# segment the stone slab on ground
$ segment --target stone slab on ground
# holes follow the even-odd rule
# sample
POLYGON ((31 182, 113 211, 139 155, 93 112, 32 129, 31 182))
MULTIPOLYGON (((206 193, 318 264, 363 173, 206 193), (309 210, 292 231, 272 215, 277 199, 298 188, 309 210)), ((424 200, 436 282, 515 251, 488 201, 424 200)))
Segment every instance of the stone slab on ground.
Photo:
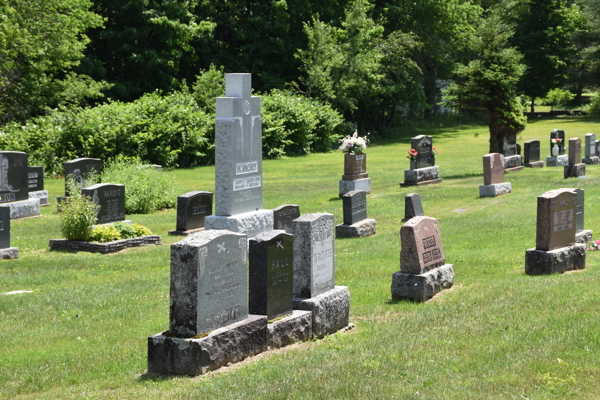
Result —
POLYGON ((350 296, 348 287, 344 286, 336 286, 332 289, 309 299, 298 298, 294 297, 293 302, 293 308, 296 310, 304 310, 312 312, 312 328, 313 334, 319 338, 323 338, 326 335, 331 334, 347 326, 349 322, 350 296))
POLYGON ((368 237, 376 234, 376 223, 375 219, 365 219, 363 220, 351 225, 340 224, 336 226, 336 237, 341 238, 368 237))
POLYGON ((592 157, 586 158, 583 158, 582 162, 585 164, 599 164, 600 162, 600 158, 596 156, 592 157))
POLYGON ((170 235, 179 236, 188 236, 194 233, 200 232, 204 230, 206 228, 202 227, 201 228, 184 231, 174 230, 168 231, 169 236, 170 235))
POLYGON ((536 162, 526 163, 525 162, 524 167, 531 168, 543 168, 544 166, 544 162, 542 161, 538 161, 536 162))
POLYGON ((549 155, 546 159, 546 166, 549 167, 555 167, 568 165, 568 155, 561 155, 554 157, 549 155))
POLYGON ((107 254, 117 252, 126 248, 143 246, 148 245, 160 245, 160 236, 156 235, 149 235, 128 239, 122 239, 115 241, 103 243, 88 242, 82 241, 75 241, 64 239, 53 239, 49 240, 49 244, 50 250, 61 251, 82 251, 96 253, 107 254))
POLYGON ((16 247, 10 247, 8 248, 0 249, 0 260, 15 259, 19 258, 20 256, 20 249, 16 247))
POLYGON ((48 198, 49 198, 47 190, 38 190, 40 191, 35 191, 29 192, 29 199, 39 199, 40 203, 40 206, 49 206, 49 203, 48 198))
POLYGON ((268 348, 278 348, 286 346, 295 342, 311 340, 312 336, 312 313, 309 311, 297 310, 293 310, 292 314, 278 320, 267 325, 268 333, 268 348))
POLYGON ((256 211, 230 216, 222 216, 214 215, 206 216, 204 223, 205 230, 228 230, 233 232, 246 233, 249 239, 261 233, 273 230, 273 210, 262 209, 256 211))
POLYGON ((404 182, 399 185, 403 186, 417 186, 421 185, 430 184, 441 183, 443 179, 440 179, 440 166, 434 166, 430 167, 417 169, 408 169, 404 170, 404 182))
POLYGON ((40 213, 40 199, 36 198, 26 200, 7 203, 2 204, 10 207, 10 216, 11 220, 26 218, 41 216, 40 213))
POLYGON ((365 191, 370 194, 372 190, 372 182, 371 178, 363 178, 365 179, 351 180, 339 180, 339 196, 340 198, 345 194, 352 191, 359 190, 365 191))
POLYGON ((148 338, 148 373, 162 375, 186 375, 195 376, 217 369, 230 363, 241 361, 247 357, 255 355, 267 350, 267 320, 266 316, 249 315, 247 319, 238 322, 212 331, 208 336, 201 338, 178 338, 166 336, 160 333, 148 338))
POLYGON ((567 271, 584 269, 585 265, 586 251, 585 252, 586 244, 577 243, 572 245, 549 251, 539 250, 533 248, 525 250, 525 273, 528 275, 540 275, 556 273, 563 273, 567 271))
POLYGON ((512 193, 512 186, 510 182, 505 182, 503 183, 487 185, 480 185, 479 188, 480 193, 480 197, 495 197, 507 194, 512 193))
POLYGON ((576 178, 585 176, 585 168, 586 164, 577 164, 573 165, 565 165, 564 168, 564 177, 565 179, 573 177, 576 178))
POLYGON ((505 172, 518 172, 524 170, 524 167, 522 166, 518 166, 518 167, 507 168, 506 167, 505 172))
POLYGON ((430 299, 442 290, 450 288, 453 284, 455 275, 452 264, 446 264, 422 274, 411 274, 399 272, 394 273, 392 279, 392 298, 395 300, 412 300, 424 302, 430 299))
POLYGON ((576 233, 576 243, 580 243, 584 244, 592 240, 593 231, 591 230, 583 230, 583 231, 576 233))
POLYGON ((521 156, 519 155, 516 155, 512 156, 504 157, 504 168, 505 170, 519 167, 521 166, 521 156))

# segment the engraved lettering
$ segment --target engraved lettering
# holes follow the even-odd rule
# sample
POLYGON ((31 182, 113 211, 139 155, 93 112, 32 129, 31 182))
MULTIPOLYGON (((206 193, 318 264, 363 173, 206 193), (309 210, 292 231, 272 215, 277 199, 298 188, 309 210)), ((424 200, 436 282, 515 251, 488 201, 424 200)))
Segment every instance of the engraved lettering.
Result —
POLYGON ((213 314, 209 315, 205 318, 206 326, 208 330, 211 330, 218 327, 230 324, 240 318, 241 312, 241 305, 237 305, 232 307, 231 307, 213 314))
POLYGON ((431 237, 424 238, 423 241, 423 245, 424 249, 427 249, 436 245, 435 238, 434 236, 429 236, 431 237))
POLYGON ((258 161, 254 161, 250 162, 242 163, 237 163, 236 166, 236 175, 239 175, 251 173, 257 173, 258 171, 258 161))
POLYGON ((198 206, 192 207, 192 215, 204 214, 207 213, 207 205, 200 205, 202 206, 198 206))
POLYGON ((246 189, 250 189, 256 187, 260 187, 261 185, 261 177, 259 176, 254 176, 250 177, 237 179, 233 181, 233 191, 237 191, 246 189))

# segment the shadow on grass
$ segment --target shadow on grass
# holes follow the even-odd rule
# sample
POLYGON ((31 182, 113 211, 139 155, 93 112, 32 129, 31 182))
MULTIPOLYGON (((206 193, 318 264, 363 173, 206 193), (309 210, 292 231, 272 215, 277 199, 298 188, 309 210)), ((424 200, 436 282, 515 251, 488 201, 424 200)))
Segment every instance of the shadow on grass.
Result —
POLYGON ((338 197, 333 197, 328 200, 329 202, 336 201, 341 201, 342 199, 341 197, 337 196, 338 197))
POLYGON ((600 118, 593 116, 565 116, 563 117, 548 117, 529 119, 527 124, 534 124, 539 122, 543 122, 554 121, 558 123, 565 124, 577 123, 586 122, 600 122, 600 118))
POLYGON ((391 299, 386 301, 385 304, 390 305, 394 305, 402 303, 425 304, 423 303, 426 303, 421 301, 405 298, 407 299, 391 299))
POLYGON ((143 382, 149 381, 152 382, 159 382, 168 381, 176 378, 180 376, 176 375, 161 375, 147 372, 141 375, 140 374, 139 380, 143 382))
POLYGON ((463 174, 457 175, 443 176, 444 181, 445 180, 452 179, 463 179, 465 178, 480 177, 484 175, 481 173, 472 173, 470 174, 463 174))

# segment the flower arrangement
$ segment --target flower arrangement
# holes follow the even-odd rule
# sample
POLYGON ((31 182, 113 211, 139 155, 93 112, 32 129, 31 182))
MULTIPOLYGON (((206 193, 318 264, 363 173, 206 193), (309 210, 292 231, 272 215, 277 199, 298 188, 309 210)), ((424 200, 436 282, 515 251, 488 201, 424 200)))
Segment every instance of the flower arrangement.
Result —
POLYGON ((561 138, 552 138, 551 141, 553 145, 555 144, 559 144, 562 140, 561 138))
POLYGON ((416 149, 412 149, 408 151, 408 156, 405 158, 409 158, 411 162, 414 161, 416 161, 416 156, 420 153, 415 150, 416 149))
POLYGON ((600 240, 596 240, 595 242, 593 241, 589 242, 588 245, 588 250, 593 251, 600 250, 600 240))
POLYGON ((341 140, 342 145, 338 148, 341 152, 351 154, 361 154, 367 148, 368 140, 368 136, 359 137, 356 130, 352 136, 347 136, 341 140))
POLYGON ((434 159, 436 159, 436 157, 439 153, 439 150, 436 149, 436 147, 432 147, 432 154, 434 159))

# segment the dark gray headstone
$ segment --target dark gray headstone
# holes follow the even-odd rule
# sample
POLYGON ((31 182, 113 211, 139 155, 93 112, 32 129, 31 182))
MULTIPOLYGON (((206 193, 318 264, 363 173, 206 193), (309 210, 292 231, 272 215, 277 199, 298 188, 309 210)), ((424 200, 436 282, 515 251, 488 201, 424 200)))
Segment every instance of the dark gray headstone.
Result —
POLYGON ((303 214, 293 222, 294 231, 293 256, 294 260, 293 273, 293 292, 295 297, 302 298, 311 298, 334 288, 336 275, 335 266, 335 238, 334 234, 335 216, 328 213, 303 214))
POLYGON ((170 332, 181 336, 190 337, 217 329, 248 318, 248 282, 247 235, 224 230, 205 230, 191 235, 180 241, 171 245, 170 314, 170 332))
POLYGON ((93 172, 93 173, 100 174, 102 169, 102 160, 93 158, 80 158, 65 162, 64 165, 65 189, 65 195, 68 196, 68 177, 72 176, 77 184, 78 187, 83 188, 88 186, 85 180, 88 175, 93 172))
POLYGON ((405 215, 404 220, 408 220, 416 216, 424 216, 424 212, 420 198, 420 195, 415 193, 410 193, 405 196, 405 215))
POLYGON ((10 248, 10 207, 6 206, 0 206, 0 249, 10 248))
POLYGON ((584 189, 574 189, 577 195, 576 204, 576 234, 584 230, 584 189))
POLYGON ((514 134, 503 137, 501 142, 502 144, 500 154, 501 154, 505 157, 508 157, 517 155, 517 151, 516 134, 514 134))
POLYGON ((212 215, 213 193, 205 191, 192 191, 177 197, 177 220, 176 229, 179 231, 185 231, 197 229, 204 227, 204 220, 207 215, 212 215))
POLYGON ((290 204, 286 204, 273 209, 273 213, 274 223, 273 225, 275 230, 283 230, 291 234, 293 233, 293 222, 296 218, 300 217, 300 211, 298 205, 290 204))
POLYGON ((599 156, 600 156, 600 140, 596 140, 595 145, 596 145, 595 149, 596 147, 596 155, 599 156))
POLYGON ((344 225, 352 225, 367 218, 368 211, 367 208, 367 192, 358 190, 356 191, 352 191, 347 193, 342 196, 343 204, 343 217, 344 225))
POLYGON ((29 192, 40 191, 44 190, 44 177, 43 166, 28 166, 28 188, 29 192))
POLYGON ((225 74, 225 97, 217 97, 216 102, 215 159, 216 175, 216 216, 230 216, 258 210, 263 208, 262 132, 260 112, 260 97, 251 96, 251 74, 225 74))
POLYGON ((125 219, 125 189, 124 185, 107 183, 101 183, 81 189, 82 194, 91 198, 94 202, 100 206, 97 216, 97 223, 102 224, 126 220, 125 219))
POLYGON ((521 155, 521 146, 518 142, 516 145, 516 149, 517 155, 521 155))
POLYGON ((28 153, 11 151, 0 151, 0 203, 28 200, 29 196, 29 192, 27 182, 28 158, 28 153))
POLYGON ((269 320, 288 313, 292 312, 293 266, 293 236, 281 230, 274 230, 259 234, 249 240, 249 314, 267 315, 269 320))
POLYGON ((414 149, 419 153, 416 157, 416 169, 435 166, 435 159, 433 155, 432 142, 432 136, 420 135, 412 138, 411 141, 412 149, 414 149))
POLYGON ((564 130, 558 129, 554 129, 551 131, 550 140, 550 155, 552 155, 552 149, 553 145, 552 143, 552 139, 556 138, 560 138, 561 140, 559 144, 558 142, 559 151, 559 155, 564 155, 565 153, 565 134, 564 130))
POLYGON ((525 142, 524 143, 524 162, 527 164, 535 162, 540 161, 540 140, 530 140, 525 142))

